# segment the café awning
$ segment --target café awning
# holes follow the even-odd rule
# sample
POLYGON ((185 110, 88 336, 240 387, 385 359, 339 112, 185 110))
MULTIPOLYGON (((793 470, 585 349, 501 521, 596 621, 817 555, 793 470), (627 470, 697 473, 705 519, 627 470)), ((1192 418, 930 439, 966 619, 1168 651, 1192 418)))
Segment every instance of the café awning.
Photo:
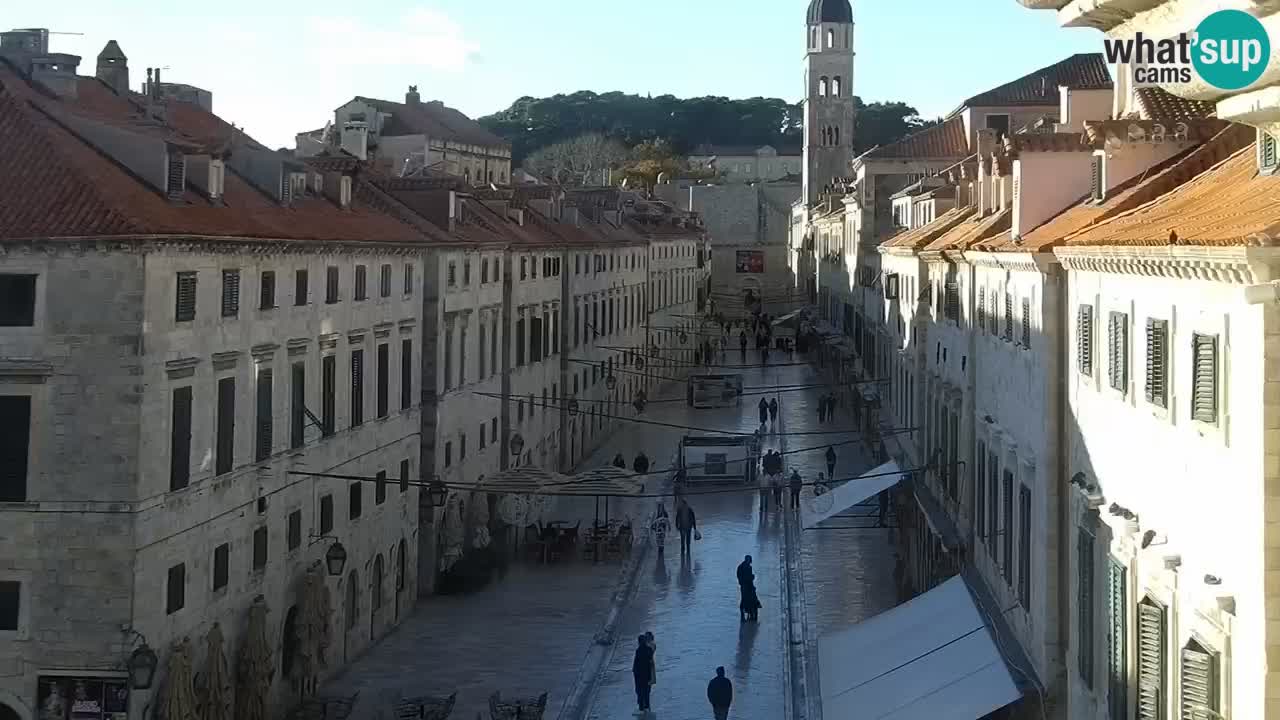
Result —
POLYGON ((852 480, 846 482, 821 495, 813 497, 801 509, 802 528, 807 529, 816 528, 824 521, 829 519, 897 484, 903 476, 896 462, 889 461, 852 480))
POLYGON ((1021 694, 964 577, 957 576, 905 603, 861 623, 821 636, 818 642, 821 699, 824 720, 850 720, 866 718, 897 720, 978 719, 1021 698, 1021 694))

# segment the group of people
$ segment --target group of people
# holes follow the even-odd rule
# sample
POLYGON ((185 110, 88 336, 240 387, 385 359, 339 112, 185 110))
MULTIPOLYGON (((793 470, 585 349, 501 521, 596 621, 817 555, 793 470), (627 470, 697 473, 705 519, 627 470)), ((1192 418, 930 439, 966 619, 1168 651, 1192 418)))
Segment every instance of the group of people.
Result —
POLYGON ((837 405, 837 399, 835 393, 830 393, 819 398, 817 404, 818 419, 820 423, 834 419, 837 405))
POLYGON ((779 407, 776 397, 766 401, 763 397, 758 404, 759 413, 759 417, 761 425, 765 425, 771 422, 776 422, 779 407))
MULTIPOLYGON (((650 466, 650 462, 646 455, 641 451, 635 458, 633 462, 633 471, 640 474, 648 473, 650 466)), ((612 466, 625 470, 627 466, 626 462, 621 453, 617 453, 612 461, 612 466)))

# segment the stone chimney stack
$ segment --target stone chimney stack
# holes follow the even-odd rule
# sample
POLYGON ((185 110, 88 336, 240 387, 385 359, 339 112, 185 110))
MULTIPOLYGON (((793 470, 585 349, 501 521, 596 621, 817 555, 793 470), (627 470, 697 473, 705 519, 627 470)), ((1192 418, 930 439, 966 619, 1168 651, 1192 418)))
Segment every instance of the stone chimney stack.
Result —
POLYGON ((129 74, 126 57, 115 40, 109 40, 97 57, 96 77, 111 88, 119 95, 125 95, 129 89, 129 74))
POLYGON ((421 99, 416 85, 410 85, 405 97, 405 104, 413 106, 421 104, 421 99))

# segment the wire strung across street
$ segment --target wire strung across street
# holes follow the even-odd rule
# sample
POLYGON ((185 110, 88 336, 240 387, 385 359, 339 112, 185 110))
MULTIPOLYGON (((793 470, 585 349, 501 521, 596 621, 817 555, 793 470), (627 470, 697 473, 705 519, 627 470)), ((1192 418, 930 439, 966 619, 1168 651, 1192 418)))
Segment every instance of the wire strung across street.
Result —
MULTIPOLYGON (((745 386, 739 396, 751 396, 770 395, 824 388, 844 387, 844 384, 834 383, 823 383, 811 385, 783 386, 772 387, 768 386, 745 386)), ((646 399, 646 404, 661 403, 688 403, 688 397, 664 398, 646 399)), ((622 401, 617 399, 585 399, 573 398, 580 403, 607 404, 622 401)), ((498 393, 492 393, 477 391, 471 391, 475 394, 489 397, 500 398, 505 397, 498 393)), ((855 384, 888 383, 888 379, 861 381, 855 384)))

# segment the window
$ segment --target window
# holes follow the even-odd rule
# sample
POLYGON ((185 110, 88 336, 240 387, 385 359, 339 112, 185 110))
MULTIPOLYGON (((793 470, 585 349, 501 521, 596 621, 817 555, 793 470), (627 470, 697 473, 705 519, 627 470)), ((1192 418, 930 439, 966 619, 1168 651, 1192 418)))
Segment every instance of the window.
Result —
POLYGON ((1076 598, 1077 610, 1077 666, 1082 681, 1087 688, 1092 689, 1094 681, 1094 567, 1097 519, 1097 514, 1092 512, 1087 514, 1084 521, 1078 529, 1077 540, 1077 594, 1076 598))
MULTIPOLYGON (((820 77, 818 85, 818 97, 824 97, 828 95, 828 78, 824 77, 820 77)), ((735 170, 737 169, 737 165, 735 163, 735 170)))
POLYGON ((1014 339, 1013 328, 1014 317, 1013 312, 1013 298, 1012 294, 1006 291, 1004 298, 1004 330, 1003 339, 1011 343, 1014 339))
POLYGON ((1218 654, 1200 643, 1195 639, 1191 639, 1181 651, 1181 680, 1180 684, 1182 716, 1191 720, 1206 718, 1212 719, 1221 717, 1219 713, 1220 709, 1218 683, 1218 654))
POLYGON ((1128 368, 1129 358, 1128 335, 1128 319, 1127 314, 1113 311, 1109 315, 1108 326, 1109 382, 1110 388, 1126 393, 1128 385, 1128 368))
POLYGON ((404 266, 403 279, 404 289, 403 291, 405 295, 412 295, 414 288, 414 265, 406 263, 404 266))
POLYGON ((217 386, 216 444, 215 475, 221 475, 231 471, 234 464, 235 391, 235 377, 227 377, 219 380, 217 386))
POLYGON ((723 475, 727 474, 727 454, 723 453, 706 453, 704 460, 703 474, 708 475, 723 475))
POLYGON ((1077 366, 1080 373, 1088 376, 1092 376, 1093 349, 1092 345, 1093 335, 1093 309, 1091 305, 1080 305, 1077 314, 1077 366))
POLYGON ((1192 334, 1192 417, 1199 422, 1216 423, 1218 415, 1218 406, 1216 394, 1216 384, 1218 364, 1217 336, 1192 334))
POLYGON ((387 493, 387 472, 381 470, 376 473, 375 492, 375 505, 380 505, 385 502, 387 493))
POLYGON ((407 410, 412 407, 413 373, 413 356, 412 339, 402 339, 401 361, 400 400, 402 410, 407 410))
POLYGON ((0 327, 29 327, 34 325, 34 317, 36 294, 36 274, 0 274, 0 327))
POLYGON ((336 426, 336 356, 328 355, 322 358, 322 420, 323 424, 322 431, 323 436, 331 436, 335 432, 336 426))
POLYGON ((985 288, 979 288, 977 292, 976 303, 976 327, 979 332, 984 331, 986 327, 985 288))
POLYGON ((268 530, 266 526, 260 526, 254 530, 252 538, 252 568, 255 572, 264 570, 266 566, 268 558, 268 530))
POLYGON ((364 399, 363 395, 364 385, 363 360, 363 349, 351 350, 351 386, 350 409, 350 426, 355 427, 363 423, 364 399))
POLYGON ((257 380, 256 409, 255 462, 265 461, 271 455, 273 439, 273 414, 272 410, 273 390, 273 374, 270 368, 261 368, 258 373, 257 380))
POLYGON ((516 355, 516 367, 524 366, 525 358, 525 320, 522 318, 516 321, 515 337, 514 340, 516 355))
POLYGON ((1093 202, 1100 202, 1103 200, 1105 193, 1102 185, 1103 157, 1096 155, 1092 157, 1091 172, 1091 188, 1090 195, 1093 202))
POLYGON ((1146 329, 1147 340, 1146 347, 1145 397, 1148 402, 1159 407, 1167 407, 1167 321, 1148 318, 1146 329))
POLYGON ((380 270, 380 297, 386 298, 391 296, 392 280, 392 266, 389 264, 382 264, 380 270))
POLYGON ((490 371, 491 375, 497 374, 500 369, 499 364, 498 352, 499 346, 499 328, 498 319, 496 313, 491 322, 490 349, 490 371))
POLYGON ((213 562, 213 590, 217 591, 226 587, 229 579, 229 544, 224 543, 216 547, 214 551, 213 562))
POLYGON ((463 285, 468 287, 471 283, 471 264, 470 260, 464 260, 463 265, 463 285))
POLYGON ((334 525, 334 510, 333 495, 327 494, 320 497, 319 510, 319 534, 323 535, 332 532, 334 525))
POLYGON ((166 594, 166 614, 173 614, 183 609, 185 602, 185 564, 181 563, 169 568, 167 573, 166 594))
POLYGON ((974 507, 974 529, 979 543, 986 535, 986 497, 987 487, 985 442, 978 441, 975 456, 976 461, 974 507))
MULTIPOLYGON (((192 416, 192 388, 188 386, 173 388, 172 400, 170 455, 170 491, 179 490, 188 486, 190 478, 190 463, 192 416)), ((0 423, 7 428, 17 426, 7 423, 0 423)), ((0 398, 1 401, 13 398, 0 398)), ((0 500, 5 499, 0 495, 0 500)))
POLYGON ((486 284, 489 280, 489 262, 487 258, 482 258, 480 265, 480 284, 486 284))
POLYGON ((484 450, 486 446, 486 432, 485 434, 486 427, 485 423, 481 422, 479 426, 479 449, 484 450))
POLYGON ((1031 588, 1031 544, 1032 540, 1031 527, 1032 520, 1031 491, 1024 483, 1019 489, 1019 545, 1018 596, 1019 602, 1024 609, 1030 610, 1031 588))
POLYGON ((355 269, 354 290, 354 300, 361 301, 367 299, 367 266, 363 265, 356 265, 355 269))
POLYGON ((522 256, 520 259, 520 280, 526 280, 528 276, 528 258, 522 256))
POLYGON ((447 468, 451 467, 452 463, 452 441, 446 441, 444 448, 444 467, 447 468))
POLYGON ((985 128, 991 130, 995 130, 997 135, 997 140, 1009 134, 1010 124, 1010 115, 1001 113, 1003 114, 987 114, 985 117, 985 128))
POLYGON ((377 346, 376 355, 376 412, 378 418, 386 418, 389 413, 389 344, 382 343, 377 346))
POLYGON ((1003 499, 1003 511, 1002 534, 1003 542, 1002 575, 1007 585, 1013 589, 1014 540, 1014 502, 1013 498, 1014 478, 1011 470, 1005 469, 1003 473, 1002 491, 1003 499))
POLYGON ((21 602, 21 583, 14 581, 0 581, 0 632, 13 632, 19 630, 19 625, 21 602))
POLYGON ((302 306, 308 304, 309 294, 309 286, 308 271, 305 269, 297 269, 295 272, 295 297, 294 306, 302 306))
POLYGON ((442 384, 444 390, 449 390, 453 385, 453 371, 452 367, 453 349, 453 325, 451 320, 447 318, 443 330, 443 338, 444 340, 442 349, 443 357, 443 371, 442 384))
POLYGON ((1136 720, 1166 720, 1165 690, 1166 660, 1165 648, 1166 636, 1166 620, 1165 609, 1150 598, 1144 598, 1137 606, 1138 633, 1137 670, 1138 692, 1136 700, 1136 720))
POLYGON ((234 317, 238 316, 240 297, 240 274, 238 269, 222 270, 222 286, 221 313, 223 317, 234 317))
POLYGON ((1269 133, 1259 130, 1258 153, 1258 162, 1260 170, 1267 174, 1274 173, 1280 160, 1280 155, 1277 151, 1277 141, 1276 137, 1269 133))
POLYGON ((1031 321, 1030 319, 1031 307, 1029 298, 1022 298, 1021 309, 1022 313, 1021 318, 1021 344, 1026 348, 1030 348, 1031 344, 1031 321))
POLYGON ((834 31, 828 28, 826 38, 826 47, 831 49, 834 45, 834 31))
POLYGON ((993 451, 988 454, 987 470, 988 474, 988 531, 986 536, 988 552, 993 561, 998 561, 997 539, 999 535, 999 468, 997 454, 993 451))
POLYGON ((836 76, 832 79, 831 88, 831 95, 838 98, 841 94, 841 86, 842 82, 840 76, 836 76))
POLYGON ((359 518, 362 513, 362 484, 359 480, 350 484, 349 489, 349 520, 354 520, 359 518))
POLYGON ((260 302, 259 309, 264 310, 271 309, 276 307, 275 291, 275 273, 272 271, 263 271, 260 276, 260 302))
POLYGON ((958 322, 959 318, 959 286, 957 282, 953 281, 947 281, 944 286, 945 308, 945 317, 949 320, 958 322))
POLYGON ((306 418, 305 403, 305 362, 300 361, 291 364, 290 447, 295 449, 302 447, 305 441, 305 422, 306 418))
POLYGON ((466 367, 467 347, 467 326, 464 320, 459 327, 458 378, 458 385, 465 385, 467 381, 466 367))
POLYGON ((487 377, 486 372, 486 363, 487 359, 486 348, 486 327, 482 320, 479 328, 478 349, 478 379, 482 380, 487 377))
POLYGON ((294 510, 288 514, 286 533, 287 543, 287 547, 289 551, 294 550, 301 546, 302 524, 302 517, 301 510, 294 510))
POLYGON ((543 322, 541 318, 535 316, 530 319, 531 346, 530 347, 530 362, 533 363, 539 362, 543 357, 543 322))
POLYGON ((193 272, 177 272, 175 303, 175 322, 191 322, 195 316, 197 293, 197 274, 193 272))
POLYGON ((459 455, 459 461, 465 460, 467 453, 467 437, 464 432, 463 434, 460 434, 459 455))
POLYGON ((328 266, 326 269, 326 297, 325 302, 328 304, 336 304, 339 300, 339 268, 335 266, 328 266))
POLYGON ((399 470, 399 490, 402 494, 408 490, 409 484, 410 461, 406 459, 400 461, 399 470))

